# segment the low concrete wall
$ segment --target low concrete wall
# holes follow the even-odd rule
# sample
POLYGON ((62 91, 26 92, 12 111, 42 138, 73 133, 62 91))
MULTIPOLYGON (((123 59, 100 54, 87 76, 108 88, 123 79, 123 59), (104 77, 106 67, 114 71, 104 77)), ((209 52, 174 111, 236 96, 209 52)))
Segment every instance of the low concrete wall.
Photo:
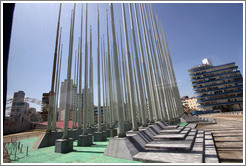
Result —
POLYGON ((33 129, 34 128, 34 124, 30 123, 26 121, 22 122, 18 122, 10 120, 6 120, 4 123, 4 130, 3 134, 5 135, 6 134, 10 134, 17 133, 33 129))

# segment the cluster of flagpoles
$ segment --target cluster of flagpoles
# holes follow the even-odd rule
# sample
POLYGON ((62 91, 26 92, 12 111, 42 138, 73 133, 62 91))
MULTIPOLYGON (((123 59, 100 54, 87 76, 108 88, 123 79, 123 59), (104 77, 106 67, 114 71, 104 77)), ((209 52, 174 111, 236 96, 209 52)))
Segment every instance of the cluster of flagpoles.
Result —
MULTIPOLYGON (((97 10, 97 92, 98 99, 97 132, 102 132, 103 129, 113 129, 117 124, 118 128, 118 137, 126 137, 126 124, 131 124, 133 131, 138 131, 140 126, 145 127, 156 121, 171 121, 179 118, 183 113, 180 97, 169 51, 163 27, 157 15, 154 14, 151 4, 128 4, 129 10, 130 29, 128 28, 125 8, 127 4, 121 3, 123 32, 120 21, 119 28, 119 36, 116 32, 114 8, 114 4, 110 2, 109 7, 106 11, 106 34, 100 35, 100 25, 99 4, 97 10), (111 32, 108 30, 111 25, 111 32)), ((94 95, 92 51, 92 26, 90 26, 90 31, 89 44, 87 40, 88 30, 88 4, 86 4, 85 19, 85 34, 82 34, 83 30, 83 5, 82 3, 81 15, 80 35, 78 45, 78 52, 75 51, 74 81, 77 91, 73 104, 72 121, 73 119, 73 129, 83 129, 82 135, 87 135, 88 127, 93 127, 94 123, 94 95), (82 57, 84 56, 84 87, 82 89, 82 57), (82 35, 85 35, 85 43, 84 47, 82 45, 82 35), (83 56, 82 49, 85 50, 83 56)), ((61 10, 61 4, 60 6, 58 20, 52 79, 49 103, 48 126, 47 131, 56 130, 57 107, 58 99, 62 52, 60 20, 61 10)), ((63 139, 68 138, 68 129, 70 94, 72 63, 76 4, 74 4, 71 15, 69 46, 67 73, 67 86, 64 128, 63 139)))

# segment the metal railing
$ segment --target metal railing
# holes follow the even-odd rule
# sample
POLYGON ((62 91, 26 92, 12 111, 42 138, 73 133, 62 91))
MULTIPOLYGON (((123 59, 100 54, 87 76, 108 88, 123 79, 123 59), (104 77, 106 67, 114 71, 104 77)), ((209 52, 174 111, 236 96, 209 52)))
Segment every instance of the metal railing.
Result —
POLYGON ((4 153, 3 158, 8 158, 12 161, 16 161, 23 158, 27 157, 31 153, 34 151, 38 150, 34 148, 33 147, 34 143, 35 145, 36 139, 32 139, 29 138, 33 138, 38 137, 44 133, 45 132, 38 132, 36 133, 29 133, 20 135, 10 136, 4 136, 3 139, 3 143, 4 153), (25 141, 27 138, 31 140, 25 141))

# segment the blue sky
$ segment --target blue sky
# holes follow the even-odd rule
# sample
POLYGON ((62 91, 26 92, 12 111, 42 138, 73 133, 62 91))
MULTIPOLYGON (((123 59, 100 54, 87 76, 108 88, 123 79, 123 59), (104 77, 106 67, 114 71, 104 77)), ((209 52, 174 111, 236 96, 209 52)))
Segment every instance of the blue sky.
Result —
MULTIPOLYGON (((207 4, 199 3, 159 3, 153 5, 154 12, 157 14, 164 27, 168 43, 181 96, 187 95, 193 96, 188 69, 195 65, 201 64, 202 58, 210 58, 214 65, 220 65, 225 63, 236 62, 242 74, 243 70, 243 5, 232 3, 211 3, 207 4)), ((20 4, 16 4, 13 23, 9 57, 8 74, 8 88, 7 97, 12 98, 14 92, 21 90, 25 91, 27 97, 42 99, 42 93, 50 92, 51 82, 51 77, 55 44, 56 30, 59 4, 53 4, 37 3, 35 4, 24 3, 20 4)), ((62 32, 63 53, 61 77, 62 82, 66 78, 70 21, 71 10, 74 4, 67 4, 62 5, 61 25, 63 29, 62 32)), ((96 64, 96 47, 97 43, 96 34, 96 12, 97 4, 89 4, 88 19, 88 24, 92 25, 93 35, 93 46, 94 80, 94 89, 97 93, 96 64)), ((80 27, 81 4, 77 4, 76 11, 74 46, 74 52, 77 50, 80 27)), ((101 25, 100 30, 102 34, 106 32, 106 8, 108 8, 108 4, 100 4, 100 9, 101 25)), ((116 26, 119 26, 119 20, 122 21, 121 4, 115 4, 115 10, 116 26)), ((126 5, 127 20, 129 20, 129 16, 128 5, 126 5)), ((95 103, 97 106, 97 96, 95 93, 95 103)), ((116 29, 117 35, 119 30, 116 29)), ((130 26, 128 21, 128 28, 130 26)))

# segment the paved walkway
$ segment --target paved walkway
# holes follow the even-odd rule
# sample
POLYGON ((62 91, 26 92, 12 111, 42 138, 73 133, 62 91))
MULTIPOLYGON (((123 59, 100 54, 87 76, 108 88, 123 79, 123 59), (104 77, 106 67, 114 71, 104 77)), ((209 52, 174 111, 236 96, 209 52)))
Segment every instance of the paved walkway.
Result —
POLYGON ((196 129, 201 129, 205 131, 210 131, 213 135, 219 158, 220 162, 223 163, 242 163, 243 161, 243 115, 223 114, 212 114, 208 115, 203 115, 201 116, 207 117, 211 117, 215 119, 217 123, 218 124, 199 124, 196 129))

